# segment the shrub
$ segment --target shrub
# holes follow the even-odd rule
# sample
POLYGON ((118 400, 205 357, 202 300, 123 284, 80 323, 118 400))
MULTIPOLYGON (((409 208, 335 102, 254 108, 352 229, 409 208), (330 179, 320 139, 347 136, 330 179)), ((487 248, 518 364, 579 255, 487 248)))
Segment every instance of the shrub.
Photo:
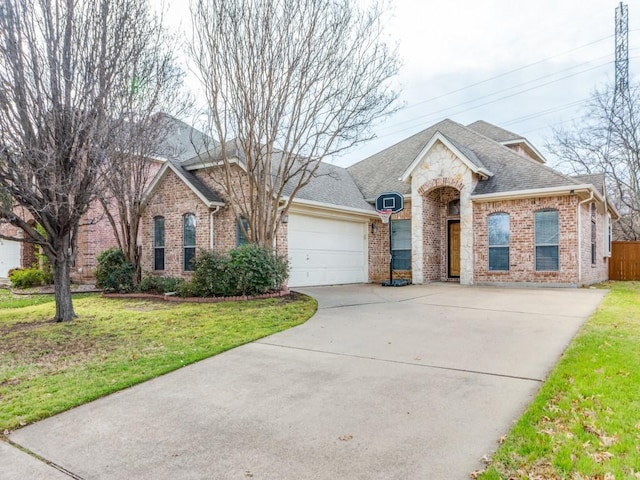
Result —
POLYGON ((274 253, 269 249, 253 244, 245 244, 235 249, 230 252, 231 259, 229 269, 234 277, 235 289, 240 295, 256 295, 280 288, 288 278, 288 265, 285 258, 274 253))
POLYGON ((191 285, 184 290, 188 290, 189 296, 200 296, 204 297, 213 296, 224 296, 235 295, 235 283, 229 269, 230 257, 215 252, 201 251, 194 260, 194 272, 191 285))
POLYGON ((213 252, 200 252, 194 262, 194 273, 192 282, 184 285, 180 291, 180 296, 222 296, 255 295, 280 288, 288 278, 288 267, 286 259, 273 253, 268 249, 252 244, 246 244, 231 251, 228 256, 213 252))
POLYGON ((138 291, 145 293, 163 294, 166 293, 179 291, 183 283, 185 283, 184 279, 173 277, 166 277, 155 275, 148 275, 143 278, 138 286, 138 291))
POLYGON ((133 290, 134 276, 134 266, 125 260, 124 254, 121 250, 114 248, 110 248, 100 253, 97 257, 97 266, 94 272, 96 280, 96 286, 107 291, 113 291, 123 293, 128 293, 133 290))
POLYGON ((13 286, 20 289, 38 286, 45 284, 46 278, 45 272, 36 268, 18 268, 16 269, 12 269, 9 273, 9 278, 13 286))

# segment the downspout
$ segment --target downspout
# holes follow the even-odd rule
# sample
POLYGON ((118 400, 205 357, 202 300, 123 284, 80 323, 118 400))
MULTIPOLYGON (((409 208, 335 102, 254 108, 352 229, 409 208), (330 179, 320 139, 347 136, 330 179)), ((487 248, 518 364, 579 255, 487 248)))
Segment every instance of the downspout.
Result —
POLYGON ((220 206, 218 205, 214 209, 210 211, 210 251, 214 251, 214 215, 220 210, 220 206))
POLYGON ((578 203, 577 206, 578 243, 577 247, 578 251, 578 286, 580 286, 582 281, 582 256, 581 247, 582 241, 581 218, 581 206, 588 202, 593 201, 594 197, 594 193, 591 189, 590 197, 578 203))

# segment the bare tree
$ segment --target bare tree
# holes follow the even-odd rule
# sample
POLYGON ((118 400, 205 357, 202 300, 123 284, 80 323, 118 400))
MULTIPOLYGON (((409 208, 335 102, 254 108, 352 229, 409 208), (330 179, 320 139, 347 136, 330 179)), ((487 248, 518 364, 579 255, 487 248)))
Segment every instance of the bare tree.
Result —
POLYGON ((70 320, 75 316, 70 289, 70 269, 77 253, 77 234, 82 218, 103 187, 103 167, 115 142, 113 114, 119 112, 123 97, 129 93, 136 78, 135 59, 145 47, 135 41, 148 25, 149 13, 147 2, 140 0, 3 0, 0 6, 0 182, 5 192, 5 200, 0 206, 0 219, 22 229, 27 240, 41 245, 53 267, 57 321, 70 320), (46 233, 41 236, 31 220, 40 225, 46 233))
POLYGON ((581 122, 568 129, 554 129, 553 140, 546 146, 559 160, 559 167, 571 173, 578 174, 605 173, 612 202, 621 214, 621 218, 614 226, 618 238, 626 240, 640 240, 640 85, 635 85, 628 94, 622 94, 615 98, 613 86, 609 86, 594 92, 589 101, 586 113, 581 122))
POLYGON ((159 160, 172 156, 180 155, 179 146, 167 141, 174 133, 181 123, 171 116, 184 114, 193 105, 190 96, 182 90, 184 71, 179 67, 175 46, 178 41, 175 37, 167 34, 160 18, 149 18, 134 40, 129 39, 138 52, 133 58, 131 68, 133 75, 129 91, 119 99, 114 116, 112 134, 116 139, 114 148, 110 149, 109 160, 104 166, 105 188, 99 196, 106 217, 112 227, 118 246, 123 252, 126 260, 134 265, 135 270, 134 281, 140 280, 140 264, 138 241, 143 210, 142 199, 145 191, 159 167, 159 160))
POLYGON ((383 12, 377 4, 363 10, 350 0, 192 0, 193 33, 192 56, 206 95, 210 116, 209 132, 221 142, 201 160, 222 167, 213 174, 225 191, 236 218, 246 218, 248 229, 241 224, 247 238, 259 244, 271 246, 277 230, 295 195, 314 177, 321 161, 372 137, 370 128, 375 121, 390 113, 397 95, 390 85, 399 68, 398 56, 383 39, 383 12), (241 182, 247 188, 236 188, 241 182), (286 195, 288 203, 281 202, 286 195))

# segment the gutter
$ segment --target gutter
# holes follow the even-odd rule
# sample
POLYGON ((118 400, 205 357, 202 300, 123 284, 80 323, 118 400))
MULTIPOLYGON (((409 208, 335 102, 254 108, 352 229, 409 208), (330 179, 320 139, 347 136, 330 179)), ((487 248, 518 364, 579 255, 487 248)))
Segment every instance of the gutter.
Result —
POLYGON ((595 190, 593 185, 589 184, 578 184, 576 185, 566 185, 558 187, 553 187, 537 189, 521 190, 484 194, 471 195, 471 200, 476 201, 493 201, 535 197, 554 196, 561 194, 569 195, 581 191, 588 192, 600 201, 603 201, 602 196, 595 190))
POLYGON ((581 206, 586 203, 593 201, 594 197, 594 192, 592 189, 590 197, 581 201, 577 205, 577 213, 578 243, 577 247, 578 251, 578 285, 582 285, 582 263, 581 246, 582 242, 581 215, 581 206))

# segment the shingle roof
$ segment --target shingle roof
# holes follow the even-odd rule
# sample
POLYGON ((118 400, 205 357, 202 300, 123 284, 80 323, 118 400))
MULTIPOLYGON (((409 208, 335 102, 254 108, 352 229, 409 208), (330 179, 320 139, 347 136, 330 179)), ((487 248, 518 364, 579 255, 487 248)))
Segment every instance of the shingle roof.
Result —
POLYGON ((366 199, 371 199, 381 192, 392 190, 405 194, 410 193, 410 185, 397 180, 404 172, 436 132, 440 132, 467 156, 474 154, 469 160, 482 166, 495 174, 488 179, 478 182, 473 194, 484 194, 564 186, 578 183, 573 179, 534 160, 518 154, 494 140, 472 129, 447 119, 392 146, 348 168, 366 199))
POLYGON ((517 134, 482 120, 479 120, 468 125, 467 128, 475 131, 491 139, 500 143, 523 139, 523 137, 517 134))
POLYGON ((161 114, 162 121, 166 122, 166 136, 158 147, 157 151, 160 156, 180 162, 197 157, 197 155, 218 144, 205 134, 182 121, 176 118, 166 114, 161 114))
POLYGON ((225 203, 225 201, 220 194, 212 189, 192 172, 187 170, 178 162, 174 160, 168 160, 174 168, 178 169, 186 181, 206 199, 211 202, 225 203))
MULTIPOLYGON (((345 168, 325 163, 321 163, 312 180, 296 194, 296 198, 340 206, 374 211, 373 206, 366 202, 351 175, 345 168)), ((285 185, 284 192, 287 196, 293 191, 293 185, 285 185)))
POLYGON ((586 184, 591 184, 597 189, 600 194, 604 194, 605 190, 605 173, 598 173, 596 174, 573 175, 572 178, 579 183, 586 184))

